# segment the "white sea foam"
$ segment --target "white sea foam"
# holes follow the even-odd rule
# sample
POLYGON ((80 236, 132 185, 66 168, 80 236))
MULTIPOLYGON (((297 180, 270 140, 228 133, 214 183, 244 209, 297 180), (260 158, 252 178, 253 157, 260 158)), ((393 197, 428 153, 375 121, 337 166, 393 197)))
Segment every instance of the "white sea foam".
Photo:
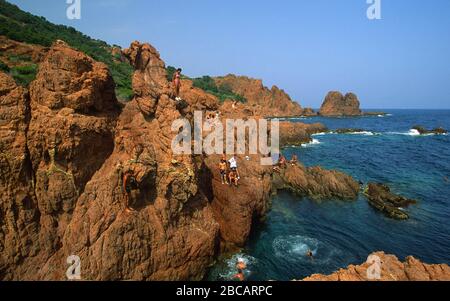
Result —
POLYGON ((237 269, 236 266, 238 262, 244 262, 247 268, 243 271, 245 276, 247 277, 252 274, 251 273, 252 267, 256 265, 257 263, 257 259, 249 255, 242 253, 241 253, 233 255, 230 259, 229 258, 226 262, 226 266, 225 270, 221 273, 220 274, 221 279, 232 280, 233 276, 237 273, 237 269))
POLYGON ((359 132, 351 132, 347 134, 356 135, 361 135, 370 136, 374 136, 375 134, 375 133, 367 131, 363 131, 359 132))
POLYGON ((310 135, 314 137, 315 136, 323 136, 329 134, 331 134, 331 132, 319 132, 321 133, 317 133, 310 135))
POLYGON ((272 244, 273 249, 276 256, 283 258, 296 260, 300 257, 307 257, 308 250, 312 252, 315 257, 319 248, 319 242, 316 238, 311 238, 299 235, 289 235, 287 236, 280 236, 275 239, 272 244))
POLYGON ((412 129, 407 132, 389 132, 386 134, 398 135, 415 136, 421 136, 420 132, 419 131, 415 129, 412 129))
POLYGON ((303 144, 300 146, 305 147, 309 147, 321 144, 321 142, 317 139, 312 139, 312 141, 308 143, 303 144))

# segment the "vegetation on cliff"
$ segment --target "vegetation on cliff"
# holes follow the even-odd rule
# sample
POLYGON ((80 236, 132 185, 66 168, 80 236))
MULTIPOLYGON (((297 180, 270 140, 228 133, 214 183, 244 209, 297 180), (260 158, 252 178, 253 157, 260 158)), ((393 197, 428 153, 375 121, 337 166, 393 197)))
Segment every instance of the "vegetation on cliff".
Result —
MULTIPOLYGON (((114 56, 111 52, 112 46, 100 40, 93 39, 71 27, 52 24, 43 17, 39 17, 23 11, 16 6, 7 2, 4 0, 0 0, 0 34, 16 41, 34 44, 49 47, 56 40, 62 40, 66 42, 71 46, 85 53, 94 59, 104 63, 108 66, 116 84, 116 93, 119 99, 126 100, 131 99, 132 95, 131 80, 133 69, 128 63, 115 60, 114 56)), ((34 78, 32 72, 33 66, 27 66, 24 71, 20 68, 12 73, 18 83, 26 85, 30 79, 34 78)))
MULTIPOLYGON (((190 78, 182 74, 182 78, 192 80, 194 87, 204 90, 206 92, 215 96, 222 102, 226 100, 232 100, 244 103, 247 102, 247 99, 241 95, 233 92, 230 86, 226 84, 221 85, 217 85, 213 78, 209 76, 204 76, 196 78, 190 78)), ((168 66, 166 69, 168 81, 172 81, 173 75, 176 71, 176 68, 172 66, 168 66)))

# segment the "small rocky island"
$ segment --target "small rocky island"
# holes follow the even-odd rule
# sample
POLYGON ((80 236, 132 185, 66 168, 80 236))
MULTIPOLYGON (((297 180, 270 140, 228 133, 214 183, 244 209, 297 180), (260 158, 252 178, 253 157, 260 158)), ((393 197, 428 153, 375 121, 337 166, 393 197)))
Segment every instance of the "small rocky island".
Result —
POLYGON ((344 95, 340 92, 336 91, 332 91, 327 94, 319 112, 319 116, 330 117, 346 117, 369 116, 383 116, 387 114, 383 112, 363 112, 360 108, 360 102, 356 94, 350 92, 344 95))
POLYGON ((419 135, 443 135, 448 134, 448 131, 445 129, 441 127, 435 128, 436 129, 427 130, 425 127, 421 126, 414 126, 412 129, 417 131, 421 134, 419 135))
POLYGON ((387 185, 376 183, 369 183, 365 190, 365 194, 370 205, 383 213, 388 217, 400 220, 405 220, 409 218, 409 215, 401 208, 407 207, 412 204, 416 204, 418 202, 415 200, 409 199, 399 195, 392 193, 390 189, 387 185))

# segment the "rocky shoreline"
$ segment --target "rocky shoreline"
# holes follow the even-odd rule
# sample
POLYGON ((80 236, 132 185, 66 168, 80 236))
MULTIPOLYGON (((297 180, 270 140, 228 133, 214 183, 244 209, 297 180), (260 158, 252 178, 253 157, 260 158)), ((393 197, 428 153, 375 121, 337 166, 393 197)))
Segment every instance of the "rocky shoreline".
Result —
MULTIPOLYGON (((134 69, 133 82, 134 99, 127 103, 118 102, 114 90, 115 84, 107 67, 61 41, 56 41, 39 60, 39 72, 29 88, 18 86, 8 74, 0 72, 0 114, 1 120, 0 173, 0 280, 65 280, 67 256, 78 255, 83 263, 83 277, 87 280, 202 280, 208 268, 221 253, 236 250, 244 246, 254 225, 264 218, 271 205, 271 196, 279 190, 287 190, 302 196, 355 200, 360 190, 359 183, 346 174, 317 167, 307 168, 300 164, 290 164, 279 170, 260 164, 261 156, 237 157, 242 177, 239 188, 222 185, 218 168, 219 155, 175 155, 171 149, 172 121, 184 118, 192 122, 194 111, 201 111, 205 114, 220 111, 223 118, 261 118, 266 115, 287 113, 293 108, 303 110, 277 88, 266 89, 258 82, 249 81, 258 92, 245 95, 252 100, 247 104, 222 103, 214 96, 194 87, 189 80, 183 80, 181 94, 186 104, 181 108, 173 99, 165 68, 157 50, 149 44, 134 42, 121 53, 134 69), (122 182, 123 174, 131 171, 136 175, 137 189, 133 190, 132 212, 127 212, 122 182), (255 103, 261 92, 266 100, 281 94, 287 105, 281 108, 270 107, 265 111, 266 103, 255 103)), ((281 145, 295 145, 311 141, 311 134, 327 131, 324 125, 281 122, 281 145)))
POLYGON ((368 262, 358 265, 351 265, 345 269, 342 269, 330 275, 315 274, 302 280, 306 281, 450 281, 450 267, 445 264, 426 264, 411 256, 407 257, 403 263, 396 256, 386 254, 383 252, 375 252, 368 257, 368 262))

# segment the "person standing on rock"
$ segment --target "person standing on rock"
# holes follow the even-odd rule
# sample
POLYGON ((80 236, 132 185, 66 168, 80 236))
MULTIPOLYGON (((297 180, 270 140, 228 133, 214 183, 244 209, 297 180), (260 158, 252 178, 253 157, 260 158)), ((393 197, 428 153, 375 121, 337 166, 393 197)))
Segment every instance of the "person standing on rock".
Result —
POLYGON ((181 75, 182 69, 180 68, 178 68, 174 74, 172 79, 173 89, 174 87, 175 100, 179 101, 182 99, 179 97, 181 85, 181 75))
POLYGON ((219 164, 219 168, 222 184, 228 184, 227 173, 227 161, 225 155, 223 155, 221 160, 219 164))

